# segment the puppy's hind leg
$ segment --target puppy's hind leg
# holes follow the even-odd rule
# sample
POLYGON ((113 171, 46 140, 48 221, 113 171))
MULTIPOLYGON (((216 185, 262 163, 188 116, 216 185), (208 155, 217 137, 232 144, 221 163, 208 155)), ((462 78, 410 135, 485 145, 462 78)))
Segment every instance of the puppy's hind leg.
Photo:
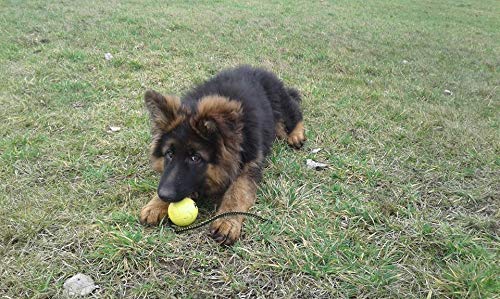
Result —
POLYGON ((282 97, 282 105, 284 122, 285 128, 288 133, 287 141, 289 145, 297 149, 301 148, 307 139, 305 135, 305 131, 300 104, 301 100, 300 95, 297 90, 290 88, 286 88, 286 95, 282 97))
POLYGON ((294 128, 288 135, 287 141, 289 145, 297 149, 300 149, 304 144, 306 140, 305 131, 304 125, 302 120, 297 123, 296 124, 294 128))

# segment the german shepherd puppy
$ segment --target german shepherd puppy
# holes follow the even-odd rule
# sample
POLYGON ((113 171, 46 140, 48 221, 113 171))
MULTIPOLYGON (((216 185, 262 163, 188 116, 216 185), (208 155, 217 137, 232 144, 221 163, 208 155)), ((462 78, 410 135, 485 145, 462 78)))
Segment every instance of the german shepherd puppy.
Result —
MULTIPOLYGON (((166 216, 169 203, 179 201, 186 197, 209 199, 214 200, 218 206, 217 214, 232 211, 247 211, 255 204, 257 186, 262 176, 263 164, 276 137, 286 139, 289 145, 297 149, 301 147, 306 140, 300 105, 300 94, 294 89, 285 87, 281 80, 268 71, 248 66, 242 66, 224 71, 216 76, 191 90, 180 100, 177 96, 165 95, 150 90, 145 93, 145 103, 151 118, 153 140, 151 147, 151 159, 153 168, 162 174, 156 196, 141 210, 140 219, 143 224, 156 225, 166 216)), ((220 244, 231 245, 240 237, 244 216, 236 216, 219 219, 212 223, 209 230, 212 238, 220 244)))

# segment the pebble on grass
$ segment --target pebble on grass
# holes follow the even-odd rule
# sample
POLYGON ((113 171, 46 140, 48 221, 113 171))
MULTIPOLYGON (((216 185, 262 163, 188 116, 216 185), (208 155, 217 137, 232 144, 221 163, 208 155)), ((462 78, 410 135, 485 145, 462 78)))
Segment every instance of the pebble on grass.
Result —
POLYGON ((65 296, 85 296, 93 292, 94 290, 99 288, 99 286, 95 284, 93 280, 90 276, 80 273, 79 273, 66 280, 63 285, 64 291, 65 296))

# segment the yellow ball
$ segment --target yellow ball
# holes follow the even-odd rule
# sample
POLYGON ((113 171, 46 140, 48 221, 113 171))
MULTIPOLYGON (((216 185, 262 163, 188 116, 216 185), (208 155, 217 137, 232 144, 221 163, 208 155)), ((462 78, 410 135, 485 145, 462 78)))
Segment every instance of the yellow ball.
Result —
POLYGON ((198 213, 198 208, 195 202, 191 199, 186 197, 182 200, 178 202, 170 203, 168 209, 168 215, 171 221, 178 226, 187 226, 191 224, 196 220, 198 213))

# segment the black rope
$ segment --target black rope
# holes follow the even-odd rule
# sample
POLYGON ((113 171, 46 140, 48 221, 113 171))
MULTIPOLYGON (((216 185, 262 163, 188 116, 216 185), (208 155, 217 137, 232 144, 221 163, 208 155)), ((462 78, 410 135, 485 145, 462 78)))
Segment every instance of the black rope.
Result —
POLYGON ((238 212, 234 211, 232 212, 227 212, 219 214, 208 219, 197 224, 194 224, 186 227, 174 229, 175 234, 176 233, 181 233, 199 228, 208 224, 220 218, 240 215, 253 217, 257 219, 262 222, 267 222, 272 223, 272 221, 255 214, 246 212, 238 212))

